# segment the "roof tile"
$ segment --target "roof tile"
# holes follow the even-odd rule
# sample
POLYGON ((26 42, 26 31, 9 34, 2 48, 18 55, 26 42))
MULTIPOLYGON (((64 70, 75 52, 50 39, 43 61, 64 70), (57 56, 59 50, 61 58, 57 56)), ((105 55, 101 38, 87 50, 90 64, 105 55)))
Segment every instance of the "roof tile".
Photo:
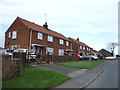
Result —
POLYGON ((68 41, 72 41, 68 39, 68 38, 61 34, 49 29, 46 29, 41 26, 26 20, 19 17, 17 17, 18 19, 22 21, 25 25, 31 29, 34 29, 41 32, 54 36, 68 41))

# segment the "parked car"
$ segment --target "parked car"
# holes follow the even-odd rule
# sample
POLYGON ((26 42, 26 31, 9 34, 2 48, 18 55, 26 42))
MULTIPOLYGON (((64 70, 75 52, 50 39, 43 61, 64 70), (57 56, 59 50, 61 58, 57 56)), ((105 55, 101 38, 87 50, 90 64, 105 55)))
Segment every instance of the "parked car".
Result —
POLYGON ((17 49, 13 51, 16 52, 27 53, 27 54, 26 58, 31 59, 35 59, 36 58, 35 51, 32 49, 17 49))
POLYGON ((112 60, 116 58, 117 57, 111 56, 107 57, 104 58, 108 60, 110 60, 108 59, 112 60))
POLYGON ((99 58, 97 56, 91 55, 91 57, 93 60, 97 60, 99 58))
POLYGON ((0 49, 0 53, 4 55, 7 55, 12 56, 13 52, 13 50, 7 49, 2 49, 1 51, 0 49))
POLYGON ((75 56, 81 59, 83 59, 83 56, 81 56, 78 54, 75 56))
POLYGON ((83 58, 87 60, 97 60, 98 58, 99 57, 92 55, 88 55, 90 56, 84 56, 83 58))
POLYGON ((83 56, 84 61, 85 60, 88 60, 92 57, 88 56, 83 56))

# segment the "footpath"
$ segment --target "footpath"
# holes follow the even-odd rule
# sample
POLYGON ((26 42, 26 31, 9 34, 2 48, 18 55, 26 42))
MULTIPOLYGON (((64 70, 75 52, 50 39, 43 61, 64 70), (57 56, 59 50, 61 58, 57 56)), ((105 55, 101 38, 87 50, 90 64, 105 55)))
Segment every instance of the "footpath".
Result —
POLYGON ((94 68, 89 70, 85 69, 78 69, 66 67, 61 66, 54 64, 35 64, 35 63, 31 65, 33 65, 39 67, 41 67, 53 70, 59 72, 60 72, 70 77, 71 77, 71 79, 62 84, 57 86, 51 89, 62 88, 84 88, 97 78, 103 71, 104 64, 108 63, 106 62, 104 63, 102 63, 98 65, 94 68))

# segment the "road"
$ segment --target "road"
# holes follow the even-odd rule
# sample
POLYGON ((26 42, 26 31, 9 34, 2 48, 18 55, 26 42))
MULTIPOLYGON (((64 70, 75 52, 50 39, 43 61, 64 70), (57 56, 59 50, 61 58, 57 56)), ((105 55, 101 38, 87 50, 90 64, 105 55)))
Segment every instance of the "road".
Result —
MULTIPOLYGON (((105 64, 103 71, 93 82, 89 84, 86 88, 118 88, 118 60, 111 60, 113 61, 108 61, 107 64, 105 64)), ((119 62, 120 64, 120 61, 119 62)))

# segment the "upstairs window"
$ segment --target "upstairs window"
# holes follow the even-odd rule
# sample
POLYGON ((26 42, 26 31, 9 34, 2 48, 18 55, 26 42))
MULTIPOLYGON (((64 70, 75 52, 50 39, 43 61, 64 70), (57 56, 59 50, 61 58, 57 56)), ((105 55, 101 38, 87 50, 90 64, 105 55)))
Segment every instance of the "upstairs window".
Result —
POLYGON ((89 50, 90 51, 91 51, 90 47, 89 50))
POLYGON ((59 39, 59 44, 62 44, 63 46, 64 41, 61 39, 59 39))
POLYGON ((85 47, 83 45, 83 50, 85 50, 85 47))
POLYGON ((66 46, 69 46, 69 42, 67 40, 66 42, 66 46))
POLYGON ((17 31, 13 31, 12 34, 12 39, 16 39, 17 35, 17 31))
POLYGON ((11 38, 11 32, 9 32, 8 38, 11 38))
POLYGON ((38 33, 38 39, 42 40, 43 38, 43 34, 39 32, 38 33))
POLYGON ((80 44, 80 49, 82 49, 82 46, 80 44))
POLYGON ((48 35, 48 40, 49 42, 53 42, 53 37, 48 35))

